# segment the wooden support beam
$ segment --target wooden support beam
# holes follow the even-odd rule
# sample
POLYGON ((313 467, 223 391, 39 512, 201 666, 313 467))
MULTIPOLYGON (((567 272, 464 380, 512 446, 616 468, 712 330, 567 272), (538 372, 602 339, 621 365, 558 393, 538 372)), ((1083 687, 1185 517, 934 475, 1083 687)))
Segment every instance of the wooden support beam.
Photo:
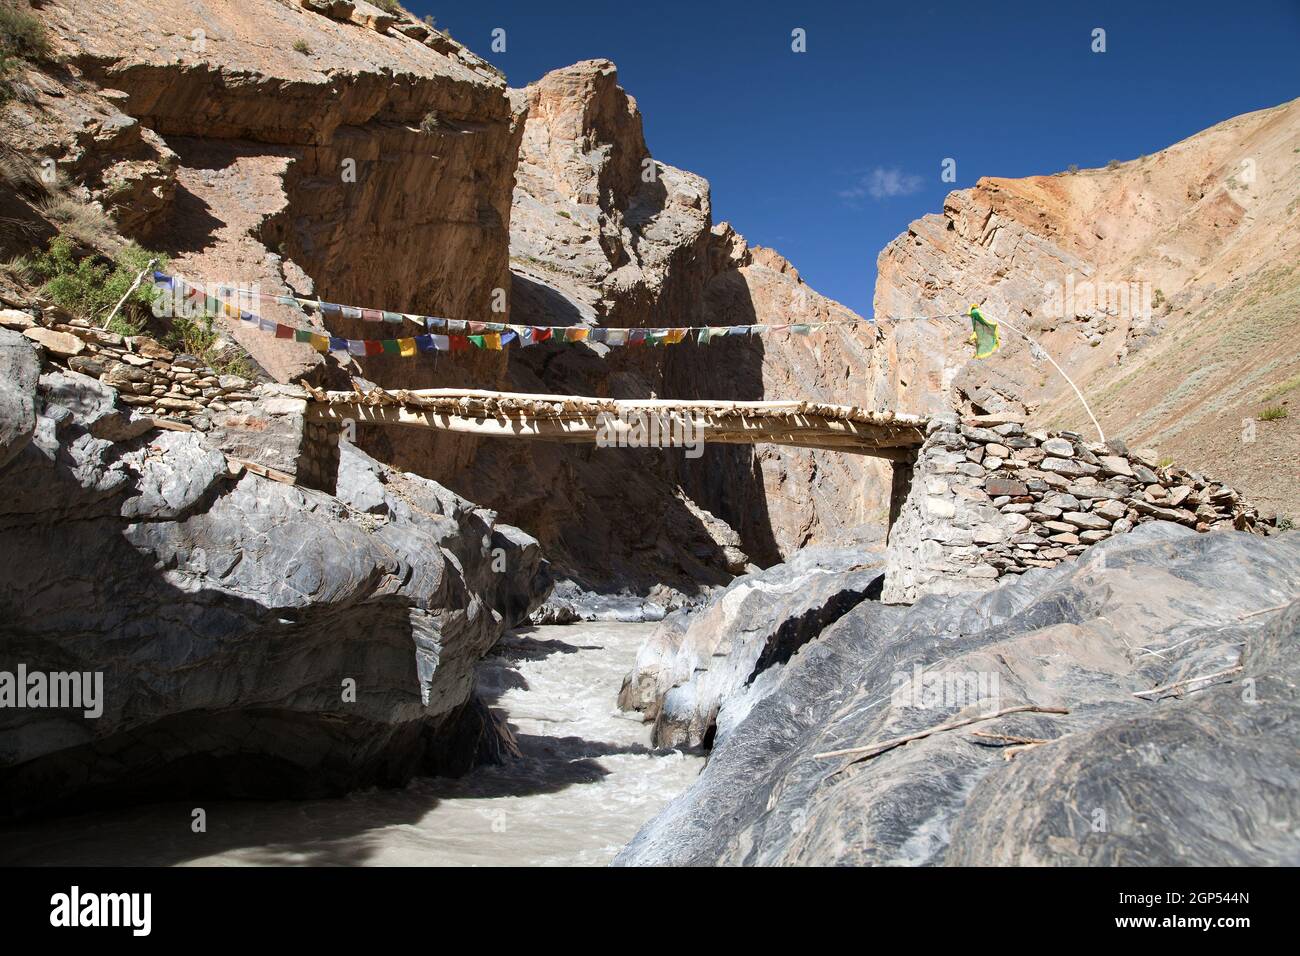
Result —
POLYGON ((602 436, 616 443, 621 435, 633 446, 645 441, 628 441, 641 430, 634 416, 645 415, 644 426, 651 428, 651 447, 685 446, 696 442, 737 444, 769 443, 871 455, 892 460, 907 459, 924 438, 923 420, 913 416, 877 415, 863 422, 861 409, 796 402, 723 402, 651 400, 609 401, 591 398, 443 389, 430 389, 384 396, 388 403, 359 402, 353 393, 331 393, 325 401, 312 402, 308 409, 311 420, 411 426, 479 436, 594 444, 602 436), (482 404, 491 398, 492 408, 482 404))

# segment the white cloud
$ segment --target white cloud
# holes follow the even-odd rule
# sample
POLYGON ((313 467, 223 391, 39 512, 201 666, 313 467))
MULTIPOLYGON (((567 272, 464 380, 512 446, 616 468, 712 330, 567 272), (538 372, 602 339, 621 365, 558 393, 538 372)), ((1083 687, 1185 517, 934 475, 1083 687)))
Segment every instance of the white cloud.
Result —
POLYGON ((901 169, 876 167, 864 175, 850 188, 839 192, 839 196, 853 205, 868 197, 877 200, 914 194, 922 189, 922 180, 920 176, 904 173, 901 169))

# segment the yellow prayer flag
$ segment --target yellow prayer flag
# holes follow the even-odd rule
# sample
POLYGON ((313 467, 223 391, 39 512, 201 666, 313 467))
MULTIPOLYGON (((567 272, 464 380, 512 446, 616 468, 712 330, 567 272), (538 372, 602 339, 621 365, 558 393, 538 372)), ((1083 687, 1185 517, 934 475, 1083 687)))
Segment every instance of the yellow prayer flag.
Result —
POLYGON ((583 341, 587 338, 590 330, 587 328, 571 327, 566 332, 565 337, 566 341, 573 342, 583 341))
POLYGON ((312 334, 310 343, 315 350, 323 353, 329 351, 329 337, 324 335, 316 334, 312 334))
POLYGON ((483 336, 485 344, 485 348, 492 350, 501 350, 501 337, 499 333, 488 333, 483 336))
POLYGON ((667 344, 676 344, 682 342, 687 330, 683 328, 669 329, 665 340, 667 344))
POLYGON ((415 355, 417 351, 416 344, 414 338, 398 338, 398 343, 401 356, 406 357, 410 357, 415 355))

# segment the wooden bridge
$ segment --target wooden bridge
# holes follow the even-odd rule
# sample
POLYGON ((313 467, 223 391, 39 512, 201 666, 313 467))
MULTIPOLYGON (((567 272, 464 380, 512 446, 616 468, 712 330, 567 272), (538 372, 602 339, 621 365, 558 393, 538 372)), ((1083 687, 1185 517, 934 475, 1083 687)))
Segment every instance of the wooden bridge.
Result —
POLYGON ((908 458, 924 440, 927 420, 921 416, 873 412, 858 407, 799 401, 712 401, 660 399, 630 400, 448 388, 393 391, 375 388, 362 392, 326 392, 311 388, 308 419, 315 422, 384 424, 426 428, 478 436, 638 447, 676 447, 707 443, 769 443, 863 454, 894 460, 908 458))

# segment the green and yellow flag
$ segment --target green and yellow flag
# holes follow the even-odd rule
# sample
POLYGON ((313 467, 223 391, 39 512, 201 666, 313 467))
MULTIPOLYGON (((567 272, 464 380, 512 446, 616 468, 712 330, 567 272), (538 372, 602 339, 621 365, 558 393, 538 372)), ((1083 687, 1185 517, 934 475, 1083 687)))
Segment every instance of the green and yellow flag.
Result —
POLYGON ((996 352, 1000 346, 1000 335, 997 322, 987 319, 982 313, 978 305, 972 304, 968 314, 972 321, 972 333, 968 340, 976 349, 974 357, 979 360, 985 358, 996 352))

